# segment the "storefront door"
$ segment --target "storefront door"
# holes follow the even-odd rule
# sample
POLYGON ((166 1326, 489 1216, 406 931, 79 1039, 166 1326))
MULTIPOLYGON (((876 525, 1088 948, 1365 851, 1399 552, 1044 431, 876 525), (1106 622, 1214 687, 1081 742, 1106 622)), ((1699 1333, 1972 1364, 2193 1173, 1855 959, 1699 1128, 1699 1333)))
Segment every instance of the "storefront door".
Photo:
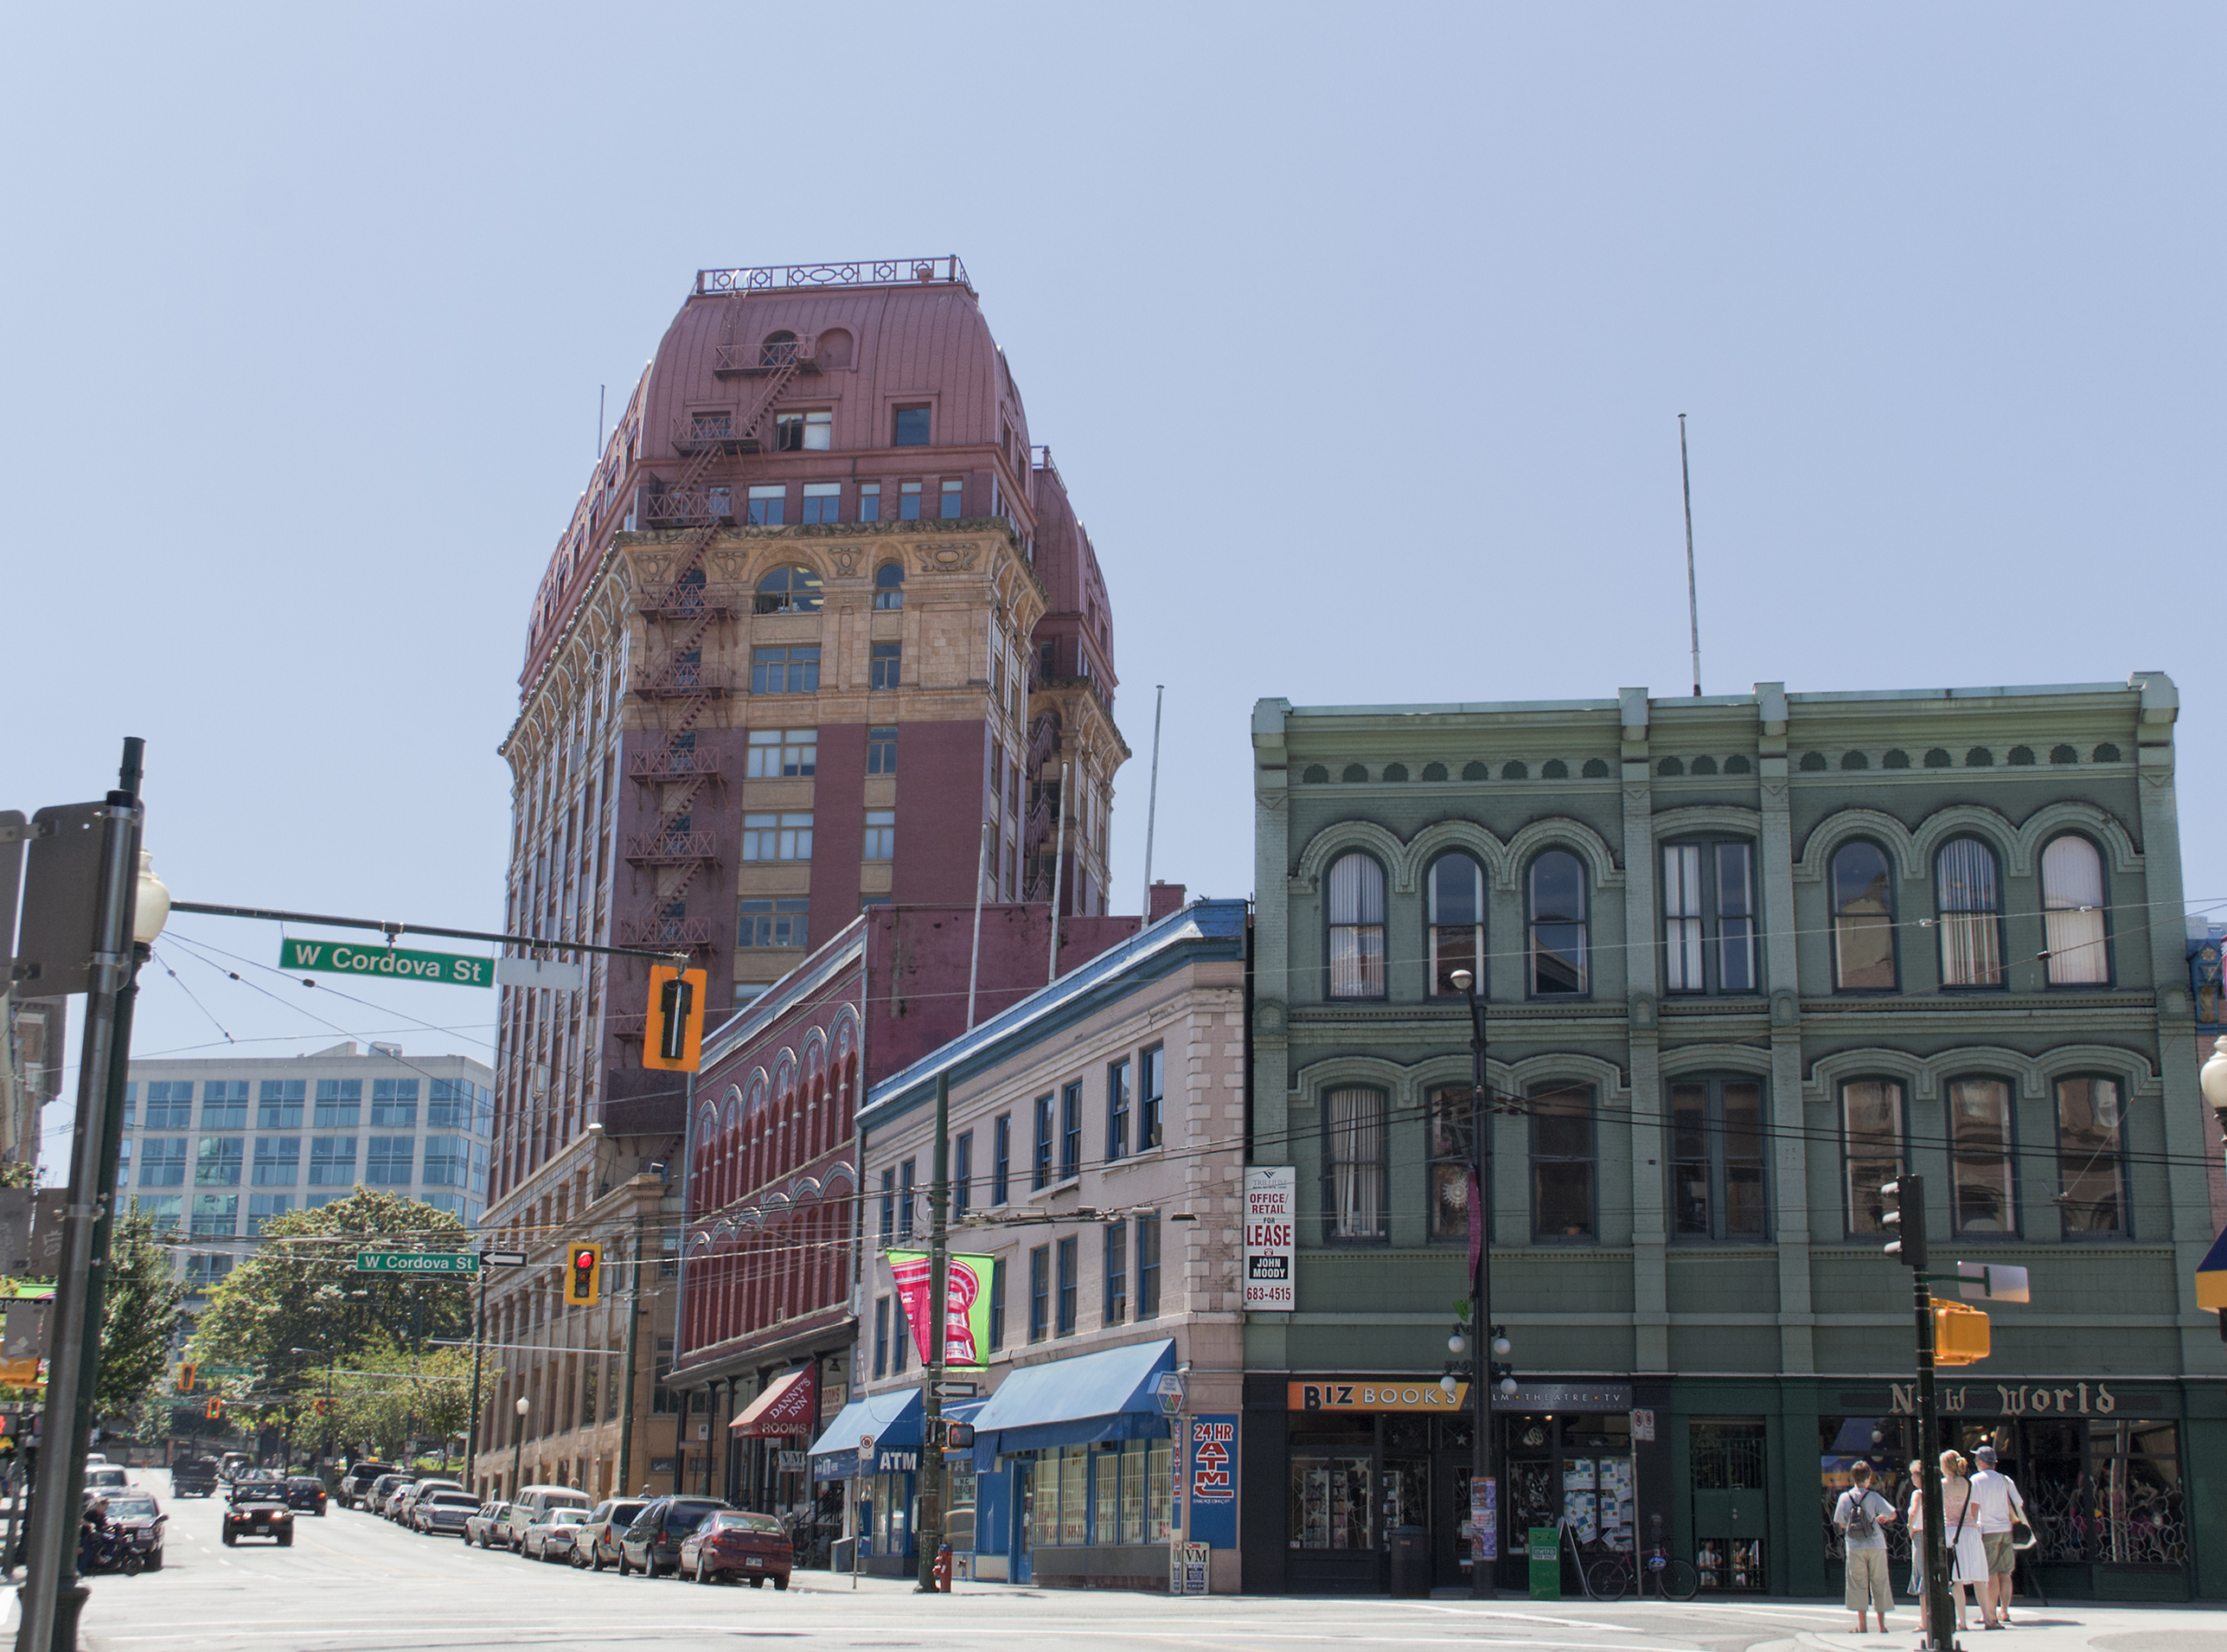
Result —
POLYGON ((1694 1562, 1702 1590, 1726 1592, 1762 1592, 1769 1587, 1765 1540, 1768 1527, 1765 1430, 1761 1419, 1721 1419, 1691 1422, 1689 1437, 1694 1562))
POLYGON ((1473 1465, 1469 1451, 1439 1453, 1434 1462, 1431 1519, 1434 1587, 1453 1587, 1469 1583, 1469 1568, 1462 1563, 1469 1553, 1459 1530, 1469 1517, 1469 1481, 1473 1465))
POLYGON ((1010 1581, 1020 1585, 1032 1582, 1031 1538, 1034 1510, 1034 1461, 1018 1457, 1011 1463, 1010 1581))

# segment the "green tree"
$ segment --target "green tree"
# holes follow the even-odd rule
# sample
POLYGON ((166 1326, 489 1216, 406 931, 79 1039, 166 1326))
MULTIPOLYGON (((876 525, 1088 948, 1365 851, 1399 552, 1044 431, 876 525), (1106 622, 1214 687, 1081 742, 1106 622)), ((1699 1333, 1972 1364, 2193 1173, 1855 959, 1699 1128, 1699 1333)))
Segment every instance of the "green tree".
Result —
POLYGON ((116 1426, 129 1426, 167 1375, 184 1290, 151 1218, 132 1207, 117 1218, 112 1235, 101 1340, 101 1361, 96 1399, 96 1410, 116 1426))
POLYGON ((469 1348, 445 1348, 415 1353, 384 1335, 368 1340, 328 1372, 316 1373, 288 1409, 283 1423, 289 1442, 304 1451, 320 1450, 330 1441, 335 1448, 362 1446, 394 1461, 410 1437, 443 1438, 464 1432, 469 1422, 471 1364, 469 1348), (331 1404, 330 1412, 320 1416, 315 1404, 329 1393, 331 1404))
POLYGON ((247 1365, 262 1373, 261 1389, 310 1398, 321 1392, 329 1365, 355 1365, 358 1351, 390 1345, 422 1354, 435 1339, 462 1339, 469 1330, 472 1287, 462 1276, 400 1276, 355 1272, 355 1259, 361 1248, 464 1251, 469 1239, 458 1218, 416 1200, 359 1187, 349 1196, 314 1210, 287 1212, 267 1221, 258 1251, 218 1284, 194 1332, 192 1349, 198 1359, 247 1365))

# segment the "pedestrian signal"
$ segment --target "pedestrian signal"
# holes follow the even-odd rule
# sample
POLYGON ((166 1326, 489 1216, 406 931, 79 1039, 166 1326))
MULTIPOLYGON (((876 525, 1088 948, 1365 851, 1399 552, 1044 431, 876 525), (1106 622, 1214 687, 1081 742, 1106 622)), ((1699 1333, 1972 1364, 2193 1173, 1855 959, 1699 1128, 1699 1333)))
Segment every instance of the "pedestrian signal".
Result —
POLYGON ((1991 1351, 1991 1332, 1989 1318, 1984 1311, 1950 1303, 1936 1303, 1933 1309, 1935 1327, 1935 1362, 1936 1366, 1963 1366, 1989 1358, 1991 1351))
POLYGON ((196 1366, 190 1362, 180 1363, 177 1368, 176 1383, 177 1392, 182 1394, 190 1393, 195 1386, 196 1366))
POLYGON ((212 1397, 206 1402, 205 1412, 206 1419, 213 1421, 220 1419, 222 1414, 223 1404, 221 1399, 212 1397))
POLYGON ((707 983, 707 971, 662 964, 650 966, 643 1059, 644 1068, 694 1073, 699 1069, 707 983))
POLYGON ((568 1265, 565 1300, 568 1305, 592 1305, 599 1300, 600 1244, 574 1244, 568 1252, 568 1265))

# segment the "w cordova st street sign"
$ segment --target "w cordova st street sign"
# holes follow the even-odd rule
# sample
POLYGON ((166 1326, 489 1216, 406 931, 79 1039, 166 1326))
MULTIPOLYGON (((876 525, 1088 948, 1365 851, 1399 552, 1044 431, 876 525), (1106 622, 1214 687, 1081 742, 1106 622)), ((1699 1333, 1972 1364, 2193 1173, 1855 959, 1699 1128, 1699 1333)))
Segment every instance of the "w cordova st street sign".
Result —
POLYGON ((331 942, 288 939, 282 944, 281 969, 419 981, 433 983, 490 988, 495 984, 495 959, 485 957, 331 942))
POLYGON ((474 1253, 399 1252, 361 1252, 356 1256, 355 1271, 371 1273, 429 1275, 471 1275, 479 1272, 481 1258, 474 1253))

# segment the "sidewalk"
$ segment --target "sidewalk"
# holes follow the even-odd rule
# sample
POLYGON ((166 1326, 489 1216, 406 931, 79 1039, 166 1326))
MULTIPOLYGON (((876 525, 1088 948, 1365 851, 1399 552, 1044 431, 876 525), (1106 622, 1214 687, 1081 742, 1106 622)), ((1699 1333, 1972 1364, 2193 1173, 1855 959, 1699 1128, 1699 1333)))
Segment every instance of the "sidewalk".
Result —
MULTIPOLYGON (((2012 1621, 1999 1631, 1985 1631, 1975 1611, 1955 1639, 1961 1652, 2220 1652, 2227 1644, 2227 1616, 2217 1604, 2163 1604, 2077 1602, 2044 1607, 2031 1604, 2013 1608, 2012 1621)), ((1788 1640, 1754 1646, 1749 1652, 1905 1652, 1917 1644, 1917 1615, 1913 1606, 1891 1615, 1889 1634, 1804 1630, 1788 1640)))

